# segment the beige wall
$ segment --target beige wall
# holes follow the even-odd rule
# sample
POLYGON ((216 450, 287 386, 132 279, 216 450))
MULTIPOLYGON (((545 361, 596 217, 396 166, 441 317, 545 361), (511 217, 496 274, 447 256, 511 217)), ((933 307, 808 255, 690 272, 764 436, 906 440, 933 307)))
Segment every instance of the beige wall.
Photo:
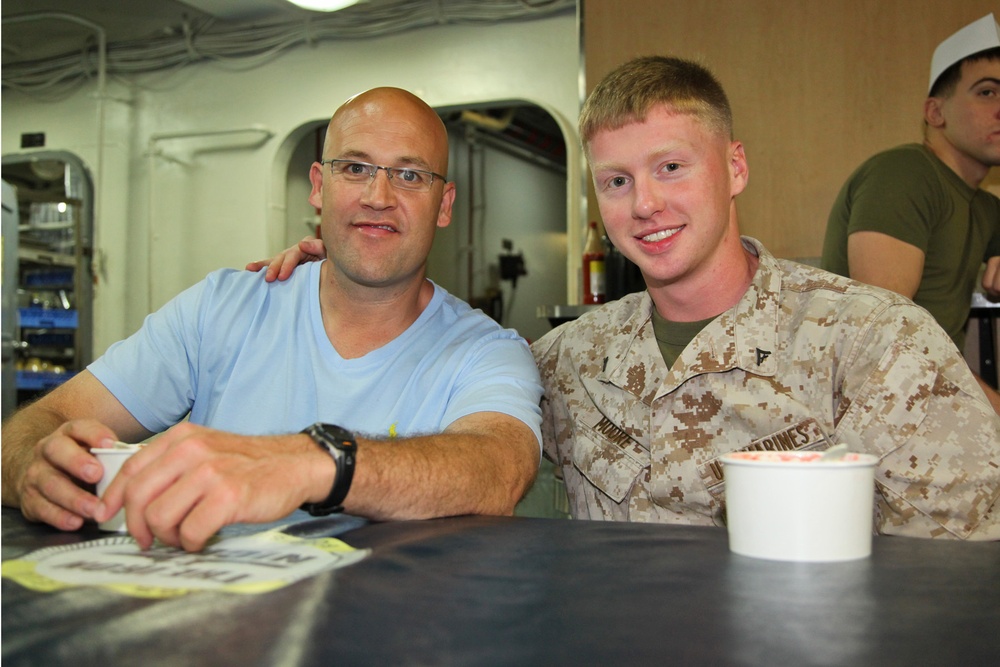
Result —
MULTIPOLYGON (((999 8, 995 0, 697 0, 584 0, 583 41, 587 90, 617 64, 635 55, 666 54, 699 60, 715 73, 726 89, 734 110, 736 135, 745 145, 750 167, 750 185, 739 201, 742 230, 762 240, 778 257, 806 257, 820 254, 827 215, 841 184, 863 159, 882 149, 922 139, 921 109, 928 83, 930 58, 936 45, 960 27, 999 8)), ((1000 169, 994 169, 986 186, 1000 195, 1000 169)), ((590 218, 599 217, 591 198, 590 218)))

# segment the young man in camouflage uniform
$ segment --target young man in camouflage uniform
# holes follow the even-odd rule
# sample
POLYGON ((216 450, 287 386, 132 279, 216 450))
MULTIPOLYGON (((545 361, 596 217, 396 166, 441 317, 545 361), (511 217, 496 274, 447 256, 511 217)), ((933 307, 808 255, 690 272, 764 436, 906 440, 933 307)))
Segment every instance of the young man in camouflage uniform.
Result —
POLYGON ((627 62, 599 83, 581 111, 580 128, 607 233, 618 249, 639 266, 648 288, 592 312, 547 334, 532 346, 545 386, 543 436, 546 455, 562 467, 574 518, 722 525, 723 476, 719 456, 737 450, 823 449, 843 441, 853 451, 877 454, 875 526, 879 533, 969 539, 1000 539, 997 499, 1000 494, 1000 420, 947 335, 925 311, 897 294, 773 257, 757 240, 740 236, 735 201, 747 184, 747 162, 741 142, 732 140, 731 110, 721 85, 701 66, 675 58, 649 57, 627 62))

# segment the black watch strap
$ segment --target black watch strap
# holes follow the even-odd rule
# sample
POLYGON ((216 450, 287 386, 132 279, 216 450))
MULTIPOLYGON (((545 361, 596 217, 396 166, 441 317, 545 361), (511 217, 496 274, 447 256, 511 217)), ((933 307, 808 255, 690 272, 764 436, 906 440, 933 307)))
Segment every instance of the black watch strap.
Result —
POLYGON ((326 452, 333 458, 336 468, 336 475, 329 496, 324 500, 317 503, 305 503, 300 508, 314 516, 323 516, 343 511, 343 502, 349 492, 353 477, 356 459, 357 445, 354 435, 342 427, 330 424, 316 423, 301 431, 308 435, 326 452))

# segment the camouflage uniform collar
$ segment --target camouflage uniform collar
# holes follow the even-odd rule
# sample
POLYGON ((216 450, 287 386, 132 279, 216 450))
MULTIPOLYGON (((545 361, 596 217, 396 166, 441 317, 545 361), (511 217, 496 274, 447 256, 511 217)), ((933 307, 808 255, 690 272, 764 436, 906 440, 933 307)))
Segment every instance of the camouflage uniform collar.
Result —
POLYGON ((603 337, 607 344, 603 368, 597 375, 598 381, 612 384, 647 401, 646 392, 660 383, 667 370, 656 341, 652 323, 652 300, 647 290, 640 293, 629 294, 618 301, 604 307, 610 316, 610 327, 603 337))
POLYGON ((606 361, 598 379, 621 388, 647 400, 669 393, 691 378, 699 374, 724 372, 737 368, 756 375, 773 376, 778 369, 774 355, 778 350, 779 295, 781 284, 781 271, 777 261, 758 241, 749 237, 742 237, 744 246, 759 257, 759 266, 747 291, 736 305, 721 314, 701 331, 682 353, 672 369, 667 369, 657 346, 652 323, 652 299, 647 291, 626 296, 618 305, 620 321, 609 334, 606 361), (636 376, 641 376, 645 380, 637 386, 636 376), (648 393, 656 387, 655 394, 648 393))
POLYGON ((759 257, 758 269, 747 291, 736 305, 719 318, 716 323, 726 319, 727 331, 733 331, 733 353, 736 357, 735 364, 746 372, 764 376, 773 376, 777 371, 777 363, 775 355, 778 351, 779 342, 778 337, 780 314, 779 304, 782 285, 782 271, 777 259, 756 239, 744 235, 742 240, 745 247, 759 257))

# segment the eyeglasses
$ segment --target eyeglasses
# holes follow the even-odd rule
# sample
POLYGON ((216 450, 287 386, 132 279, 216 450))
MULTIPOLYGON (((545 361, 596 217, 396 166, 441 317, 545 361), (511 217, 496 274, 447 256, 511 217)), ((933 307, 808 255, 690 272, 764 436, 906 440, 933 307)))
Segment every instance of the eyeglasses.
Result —
POLYGON ((435 178, 445 181, 445 177, 434 172, 404 167, 389 167, 345 159, 324 159, 319 164, 330 164, 332 176, 336 179, 351 183, 363 184, 374 180, 378 170, 385 170, 390 183, 394 187, 402 190, 426 192, 430 190, 435 178))

